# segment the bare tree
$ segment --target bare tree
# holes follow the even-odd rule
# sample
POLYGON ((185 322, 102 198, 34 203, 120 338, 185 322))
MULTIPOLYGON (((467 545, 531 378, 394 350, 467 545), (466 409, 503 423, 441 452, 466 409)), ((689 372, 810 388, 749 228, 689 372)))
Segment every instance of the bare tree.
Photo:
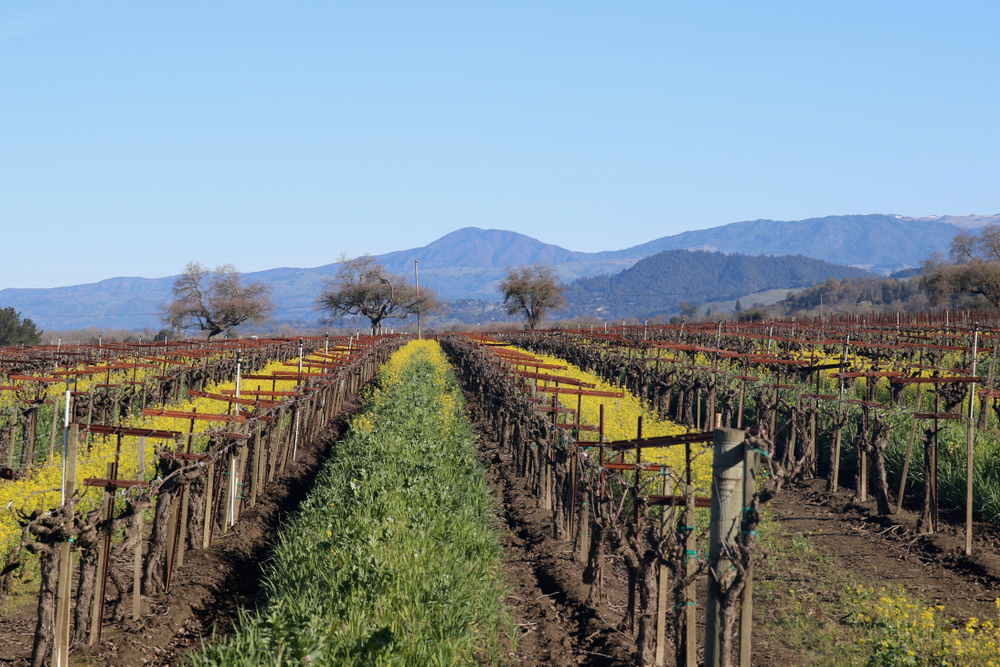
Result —
POLYGON ((317 309, 327 312, 329 321, 337 321, 349 316, 361 316, 370 320, 373 336, 383 320, 393 318, 405 320, 410 314, 440 312, 441 308, 432 289, 423 286, 418 293, 416 287, 408 283, 402 275, 392 274, 372 256, 367 254, 353 259, 342 256, 339 261, 336 274, 326 282, 317 300, 317 309))
POLYGON ((937 303, 957 292, 982 295, 994 305, 1000 307, 1000 225, 991 224, 982 228, 978 235, 963 229, 954 238, 950 247, 950 264, 937 254, 922 264, 921 283, 931 300, 937 303))
POLYGON ((274 309, 271 299, 272 286, 256 281, 245 285, 240 274, 232 264, 221 265, 213 271, 197 262, 190 262, 174 283, 173 290, 174 300, 168 304, 161 304, 161 317, 164 322, 177 329, 196 329, 209 332, 209 339, 226 330, 247 322, 259 324, 269 319, 274 309))
POLYGON ((547 312, 564 306, 566 302, 562 294, 565 288, 560 283, 551 267, 539 264, 534 264, 529 266, 507 267, 505 276, 498 285, 498 290, 504 297, 503 302, 508 315, 524 314, 529 329, 534 330, 547 312))

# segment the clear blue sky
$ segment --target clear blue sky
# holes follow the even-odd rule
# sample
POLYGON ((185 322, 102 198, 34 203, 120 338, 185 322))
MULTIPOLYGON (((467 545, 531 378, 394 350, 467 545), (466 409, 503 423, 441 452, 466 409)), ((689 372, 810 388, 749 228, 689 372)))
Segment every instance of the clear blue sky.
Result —
POLYGON ((0 288, 67 285, 122 275, 154 277, 178 273, 188 260, 236 264, 242 271, 327 264, 340 256, 418 247, 463 226, 510 229, 576 250, 618 249, 682 231, 759 218, 792 219, 850 213, 1000 214, 1000 47, 1000 2, 841 2, 637 3, 543 2, 368 3, 294 2, 74 2, 5 2, 0 9, 0 288))

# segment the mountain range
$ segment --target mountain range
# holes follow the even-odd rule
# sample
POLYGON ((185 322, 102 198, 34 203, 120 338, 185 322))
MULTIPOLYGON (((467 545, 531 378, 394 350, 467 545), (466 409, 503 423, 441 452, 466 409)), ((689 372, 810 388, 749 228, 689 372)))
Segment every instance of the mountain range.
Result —
POLYGON ((666 250, 640 260, 622 273, 579 279, 568 285, 564 295, 567 301, 566 316, 589 316, 611 320, 623 317, 648 318, 678 313, 682 302, 699 303, 724 301, 775 289, 805 288, 832 278, 841 279, 876 278, 875 274, 860 268, 835 264, 798 255, 776 256, 682 250, 666 250))
MULTIPOLYGON (((419 260, 421 285, 432 287, 446 300, 470 299, 497 300, 496 286, 506 267, 538 262, 551 265, 564 281, 619 273, 641 260, 666 250, 701 250, 748 255, 799 255, 835 264, 853 266, 884 274, 918 265, 933 252, 945 252, 959 228, 976 228, 1000 222, 1000 216, 934 216, 915 218, 893 215, 875 214, 824 217, 797 221, 752 220, 668 236, 625 249, 590 253, 573 251, 514 232, 467 227, 448 234, 423 247, 387 253, 377 257, 392 271, 412 275, 414 260, 419 260)), ((158 327, 157 305, 169 300, 174 276, 158 278, 119 277, 85 285, 40 289, 9 288, 0 290, 0 307, 12 306, 47 330, 77 329, 91 326, 123 328, 158 327)), ((324 281, 336 272, 336 263, 313 268, 279 268, 245 274, 247 280, 260 280, 273 286, 277 320, 314 320, 318 316, 312 305, 324 281)))

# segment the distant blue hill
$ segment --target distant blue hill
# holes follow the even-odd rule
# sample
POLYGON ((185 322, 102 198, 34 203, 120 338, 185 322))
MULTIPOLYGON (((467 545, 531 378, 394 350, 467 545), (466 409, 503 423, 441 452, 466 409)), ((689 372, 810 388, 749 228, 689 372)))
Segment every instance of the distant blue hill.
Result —
POLYGON ((748 255, 686 250, 666 250, 643 259, 619 274, 578 279, 566 287, 565 295, 568 304, 563 314, 570 316, 587 315, 610 320, 625 317, 645 318, 678 313, 680 302, 701 303, 732 300, 741 296, 777 289, 808 287, 832 278, 843 279, 873 278, 877 276, 863 269, 817 260, 799 255, 791 256, 748 255))
MULTIPOLYGON (((412 275, 414 260, 419 260, 421 285, 435 288, 443 299, 497 299, 496 287, 505 267, 538 262, 552 265, 565 281, 619 273, 644 258, 666 250, 705 250, 748 255, 800 255, 840 265, 858 266, 881 274, 914 267, 933 252, 945 252, 959 225, 973 227, 1000 220, 996 217, 903 218, 891 215, 835 216, 798 221, 755 220, 668 236, 626 249, 591 253, 576 252, 514 232, 466 227, 446 235, 423 247, 383 254, 379 258, 391 271, 412 275)), ((158 328, 157 305, 169 300, 173 276, 158 278, 119 277, 84 285, 44 289, 11 288, 0 290, 0 307, 12 306, 47 330, 63 330, 89 327, 158 328)), ((273 285, 277 320, 309 320, 318 317, 312 306, 325 278, 334 275, 336 263, 313 268, 279 268, 246 274, 248 280, 261 280, 273 285)), ((190 258, 178 258, 179 267, 190 258)))
POLYGON ((602 254, 640 259, 664 250, 681 249, 696 249, 753 255, 801 255, 837 264, 856 266, 884 274, 916 266, 934 252, 945 252, 958 230, 955 225, 928 218, 915 219, 889 215, 853 215, 818 218, 796 221, 753 220, 708 229, 691 231, 654 240, 625 250, 602 254))

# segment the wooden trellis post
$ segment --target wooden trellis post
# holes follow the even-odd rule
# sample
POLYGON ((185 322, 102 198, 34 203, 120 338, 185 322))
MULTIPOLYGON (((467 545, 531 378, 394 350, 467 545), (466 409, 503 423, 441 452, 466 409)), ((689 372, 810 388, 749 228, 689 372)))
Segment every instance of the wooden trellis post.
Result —
POLYGON ((727 590, 736 574, 725 555, 724 544, 736 542, 739 538, 742 516, 743 501, 744 432, 738 429, 720 428, 715 430, 709 556, 709 583, 706 610, 706 629, 704 661, 705 667, 719 667, 721 659, 722 619, 715 587, 727 590))
MULTIPOLYGON (((753 612, 753 560, 747 566, 746 579, 742 593, 740 623, 739 667, 751 667, 753 612)), ((744 449, 743 474, 743 512, 750 508, 750 504, 756 492, 756 474, 760 467, 759 454, 747 444, 744 449)), ((744 533, 743 540, 747 539, 744 533)))
MULTIPOLYGON (((143 515, 141 511, 136 513, 136 530, 138 538, 136 544, 133 567, 133 607, 132 614, 133 620, 137 620, 141 615, 141 591, 142 557, 143 515)), ((137 481, 144 481, 145 455, 146 436, 141 436, 138 441, 137 458, 137 481)))
POLYGON ((967 469, 966 502, 965 545, 965 555, 971 555, 972 547, 973 497, 974 493, 973 486, 974 448, 975 430, 974 407, 976 394, 975 389, 975 383, 979 329, 978 324, 975 329, 972 351, 972 366, 970 375, 973 379, 969 393, 969 405, 967 439, 967 469))
MULTIPOLYGON (((57 597, 54 644, 53 649, 53 664, 57 667, 69 667, 69 657, 70 617, 72 577, 71 543, 65 542, 59 545, 59 573, 57 587, 57 597)), ((76 468, 79 431, 77 424, 71 424, 68 429, 64 463, 66 472, 63 495, 67 503, 71 503, 75 490, 76 468)))

